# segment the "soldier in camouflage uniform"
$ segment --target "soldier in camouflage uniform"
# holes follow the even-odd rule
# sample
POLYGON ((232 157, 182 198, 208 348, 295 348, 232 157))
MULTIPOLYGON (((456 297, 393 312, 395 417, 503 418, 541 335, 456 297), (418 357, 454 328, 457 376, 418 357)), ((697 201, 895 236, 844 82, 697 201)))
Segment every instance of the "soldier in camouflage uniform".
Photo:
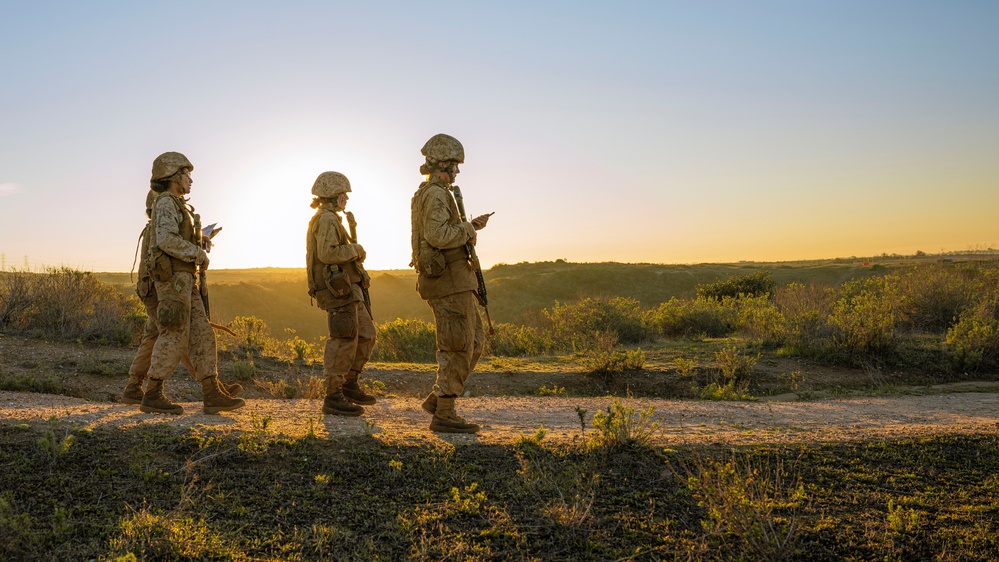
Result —
POLYGON ((485 340, 482 322, 476 307, 477 278, 465 247, 468 243, 475 244, 478 231, 486 226, 489 216, 483 215, 462 223, 451 187, 464 159, 463 147, 458 140, 443 133, 430 138, 421 151, 427 160, 420 170, 426 177, 412 199, 412 235, 413 263, 418 273, 417 289, 422 298, 428 302, 435 316, 437 345, 437 377, 433 390, 422 404, 422 408, 433 416, 430 427, 433 432, 476 433, 480 426, 468 422, 455 412, 455 399, 463 393, 466 381, 483 352, 485 340))
MULTIPOLYGON (((147 318, 137 351, 129 370, 129 378, 122 397, 122 402, 128 404, 141 404, 144 395, 143 384, 150 366, 152 351, 159 334, 160 329, 156 317, 158 302, 153 281, 149 274, 145 257, 139 261, 138 281, 136 290, 146 310, 147 318)), ((148 256, 150 222, 147 222, 141 236, 140 256, 148 256)), ((152 205, 157 195, 155 191, 149 190, 146 199, 146 215, 148 220, 152 215, 152 205)), ((226 392, 234 397, 243 389, 241 385, 235 383, 225 385, 226 392)), ((192 375, 195 371, 186 352, 181 360, 192 375)), ((206 251, 210 251, 210 246, 206 246, 206 251)))
POLYGON ((195 280, 197 268, 207 269, 209 262, 202 240, 200 218, 183 198, 191 191, 193 165, 184 155, 176 152, 167 152, 155 158, 152 169, 151 189, 158 194, 153 202, 149 232, 149 248, 146 265, 158 300, 155 317, 159 327, 158 336, 153 346, 147 385, 140 407, 140 411, 179 414, 183 412, 182 407, 169 401, 163 393, 163 384, 172 374, 186 353, 193 368, 192 375, 202 386, 205 413, 212 414, 244 407, 244 400, 230 396, 217 378, 217 352, 215 335, 209 322, 195 280))
POLYGON ((342 223, 339 212, 344 210, 351 188, 347 178, 338 172, 323 172, 315 181, 312 192, 315 197, 311 206, 317 210, 308 227, 306 257, 309 293, 321 309, 327 312, 329 333, 325 346, 323 360, 327 394, 322 407, 323 414, 350 416, 358 416, 364 413, 363 406, 376 403, 375 397, 365 393, 359 385, 358 379, 373 350, 376 334, 372 319, 363 301, 362 286, 367 289, 370 280, 362 265, 366 255, 363 247, 352 240, 342 223))

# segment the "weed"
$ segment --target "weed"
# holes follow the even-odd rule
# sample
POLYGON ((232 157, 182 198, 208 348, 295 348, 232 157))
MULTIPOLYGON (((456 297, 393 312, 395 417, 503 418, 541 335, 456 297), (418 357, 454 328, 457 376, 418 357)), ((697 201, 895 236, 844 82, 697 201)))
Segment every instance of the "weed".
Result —
POLYGON ((782 460, 775 461, 744 459, 733 454, 731 458, 719 459, 697 456, 687 468, 687 486, 706 512, 707 519, 701 522, 708 539, 717 539, 722 543, 733 543, 742 550, 743 556, 749 559, 782 560, 791 556, 798 544, 801 527, 797 511, 806 498, 801 478, 786 471, 782 460))
POLYGON ((64 456, 71 448, 75 440, 75 438, 71 432, 71 426, 67 424, 61 436, 56 436, 59 431, 59 423, 57 418, 53 417, 49 421, 50 426, 37 441, 38 447, 44 454, 52 459, 64 456))
POLYGON ((681 378, 691 378, 696 375, 698 367, 697 361, 694 359, 686 359, 682 357, 676 357, 674 360, 674 364, 681 378))
POLYGON ((63 388, 61 379, 53 375, 48 375, 41 378, 37 378, 28 373, 23 373, 11 375, 0 373, 0 390, 4 390, 24 392, 33 392, 47 394, 62 394, 63 388))
POLYGON ((128 374, 129 366, 117 361, 113 360, 98 359, 89 353, 86 353, 79 366, 81 372, 108 377, 121 377, 128 374))
POLYGON ((649 406, 636 415, 634 406, 624 404, 615 399, 612 404, 606 411, 600 410, 593 416, 592 423, 597 432, 591 439, 591 445, 599 447, 613 447, 631 444, 649 445, 659 424, 652 419, 655 407, 649 406))
POLYGON ((536 392, 536 395, 541 396, 566 396, 566 391, 564 387, 560 387, 554 384, 551 388, 544 386, 540 387, 536 392))
POLYGON ((886 521, 889 529, 894 532, 898 533, 918 531, 921 527, 920 518, 920 513, 911 508, 907 509, 895 503, 893 499, 889 499, 887 507, 887 514, 886 521))
POLYGON ((28 552, 38 544, 39 538, 35 530, 35 526, 30 515, 26 513, 18 513, 14 504, 14 496, 12 492, 8 491, 0 495, 0 555, 6 559, 6 555, 19 552, 28 552))
POLYGON ((252 431, 248 432, 244 432, 239 438, 238 448, 243 452, 261 454, 267 452, 270 442, 270 432, 269 427, 274 418, 270 416, 259 417, 254 414, 251 420, 252 431))
POLYGON ((252 356, 248 353, 245 360, 236 360, 229 363, 229 372, 236 380, 243 381, 250 381, 258 374, 258 370, 253 360, 252 356))
POLYGON ((587 410, 580 407, 576 405, 575 410, 580 422, 581 434, 585 434, 586 426, 586 418, 587 410))

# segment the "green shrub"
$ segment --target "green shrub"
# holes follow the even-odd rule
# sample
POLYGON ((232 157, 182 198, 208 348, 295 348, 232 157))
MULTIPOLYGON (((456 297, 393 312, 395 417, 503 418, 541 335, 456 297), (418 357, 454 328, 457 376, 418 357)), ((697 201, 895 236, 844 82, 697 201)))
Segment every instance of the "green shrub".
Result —
POLYGON ((910 270, 893 275, 891 280, 898 285, 899 297, 899 322, 901 326, 932 332, 942 332, 952 325, 963 310, 973 306, 975 298, 983 291, 982 281, 986 274, 981 265, 970 267, 956 267, 951 264, 934 264, 914 267, 910 270))
POLYGON ((896 343, 895 334, 897 295, 897 287, 889 277, 879 277, 860 281, 850 282, 842 286, 841 295, 835 304, 829 322, 838 329, 833 338, 833 344, 838 349, 849 352, 865 352, 881 354, 895 350, 896 343))
POLYGON ((547 331, 550 336, 550 348, 558 350, 578 350, 590 347, 598 333, 614 333, 620 343, 631 344, 647 341, 653 333, 643 324, 639 302, 633 299, 616 297, 611 299, 595 298, 586 298, 571 304, 556 303, 552 309, 543 311, 547 322, 547 331))
POLYGON ((707 516, 702 525, 708 537, 730 547, 729 556, 733 559, 762 560, 779 560, 791 558, 799 541, 801 525, 797 511, 808 500, 800 476, 785 469, 782 460, 742 458, 733 454, 732 459, 697 458, 687 469, 687 486, 704 510, 707 516))
POLYGON ((509 357, 519 357, 537 355, 547 350, 548 346, 540 329, 530 326, 523 326, 511 324, 497 324, 494 329, 495 333, 493 337, 488 337, 486 341, 486 354, 509 357))
POLYGON ((264 351, 270 339, 269 328, 265 322, 253 316, 236 316, 230 324, 229 328, 236 333, 237 351, 241 354, 245 354, 253 356, 260 356, 264 351))
POLYGON ((797 283, 793 283, 778 289, 774 292, 774 302, 784 319, 783 342, 793 350, 803 351, 810 350, 822 350, 831 346, 834 329, 829 322, 829 317, 832 313, 835 300, 835 291, 831 288, 818 284, 805 285, 797 283))
POLYGON ((243 381, 248 381, 253 379, 258 374, 258 370, 253 360, 252 355, 248 354, 244 360, 234 360, 229 365, 229 371, 236 380, 243 381))
POLYGON ((999 357, 999 301, 989 299, 983 301, 973 308, 962 314, 957 323, 947 331, 945 341, 948 347, 954 367, 959 370, 976 370, 985 365, 993 365, 999 357))
POLYGON ((643 319, 651 331, 664 337, 723 337, 733 332, 737 318, 735 309, 725 306, 719 301, 700 297, 693 300, 681 300, 674 298, 660 304, 658 308, 646 312, 643 319))
POLYGON ((700 298, 719 300, 726 298, 757 297, 763 297, 772 293, 776 286, 769 271, 763 270, 748 275, 734 276, 726 280, 713 283, 697 285, 696 293, 700 298))
POLYGON ((751 340, 762 345, 771 346, 777 346, 785 342, 786 320, 777 305, 765 296, 755 297, 749 296, 738 299, 726 299, 726 303, 731 300, 731 305, 735 308, 737 316, 736 324, 740 332, 749 336, 751 340))
POLYGON ((124 295, 112 286, 96 279, 92 274, 64 267, 47 269, 44 273, 12 272, 0 272, 0 329, 11 329, 53 339, 76 340, 124 345, 131 343, 145 322, 145 312, 134 295, 124 295))
POLYGON ((593 415, 592 424, 598 433, 590 441, 591 446, 604 446, 613 447, 631 444, 648 445, 652 441, 659 424, 653 420, 654 406, 649 406, 636 414, 634 406, 623 404, 619 400, 614 400, 611 406, 604 410, 599 410, 593 415))
POLYGON ((436 339, 436 332, 434 324, 419 320, 396 319, 378 326, 376 343, 371 360, 391 362, 419 362, 430 363, 435 361, 437 348, 436 339))

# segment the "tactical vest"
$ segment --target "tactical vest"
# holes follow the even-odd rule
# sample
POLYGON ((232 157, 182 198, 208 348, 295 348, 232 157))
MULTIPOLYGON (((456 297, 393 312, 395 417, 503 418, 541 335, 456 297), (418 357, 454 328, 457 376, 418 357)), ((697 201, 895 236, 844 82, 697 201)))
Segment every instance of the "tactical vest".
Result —
MULTIPOLYGON (((161 198, 166 197, 175 205, 182 217, 179 226, 179 234, 182 239, 200 248, 202 244, 201 233, 200 216, 195 214, 192 206, 184 204, 181 199, 168 193, 162 193, 154 200, 147 238, 155 239, 156 212, 157 204, 161 198)), ((161 250, 156 243, 150 242, 147 259, 146 267, 150 275, 157 281, 168 281, 174 273, 181 272, 196 273, 196 263, 179 259, 161 250)))
MULTIPOLYGON (((356 262, 353 261, 341 264, 327 264, 318 259, 318 242, 316 236, 316 224, 324 213, 336 213, 329 209, 320 208, 310 221, 307 236, 307 266, 309 295, 315 299, 316 291, 325 290, 331 291, 334 297, 355 300, 353 294, 353 286, 361 282, 362 277, 356 262)), ((339 238, 342 244, 350 243, 351 239, 342 224, 338 214, 336 223, 339 238)))

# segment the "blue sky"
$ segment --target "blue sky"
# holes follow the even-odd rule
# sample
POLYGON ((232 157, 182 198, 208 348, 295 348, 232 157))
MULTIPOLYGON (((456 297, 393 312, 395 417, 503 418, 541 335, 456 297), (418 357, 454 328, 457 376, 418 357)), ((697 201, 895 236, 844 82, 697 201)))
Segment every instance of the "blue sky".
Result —
POLYGON ((66 265, 104 272, 130 269, 152 161, 162 151, 181 150, 196 164, 191 201, 206 220, 225 227, 212 254, 212 267, 302 266, 312 180, 326 169, 346 173, 354 187, 351 200, 371 269, 404 268, 409 260, 409 199, 419 183, 420 147, 433 133, 447 132, 464 142, 467 158, 459 178, 470 213, 497 212, 479 241, 484 264, 555 259, 668 263, 798 259, 962 249, 996 244, 993 214, 999 195, 999 2, 364 2, 219 2, 38 2, 3 5, 0 21, 0 250, 7 266, 66 265))

